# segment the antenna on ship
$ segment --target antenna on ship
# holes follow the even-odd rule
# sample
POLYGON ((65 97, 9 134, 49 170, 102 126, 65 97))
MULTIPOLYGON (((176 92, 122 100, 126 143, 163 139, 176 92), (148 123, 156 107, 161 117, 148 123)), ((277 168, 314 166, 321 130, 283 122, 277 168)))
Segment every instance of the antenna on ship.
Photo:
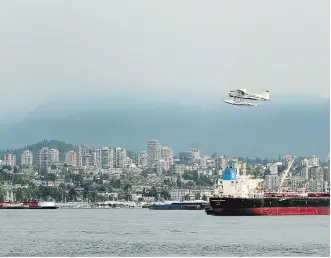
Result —
POLYGON ((287 177, 290 170, 296 158, 297 157, 294 157, 288 168, 287 168, 283 174, 283 176, 282 176, 278 190, 278 192, 281 192, 282 188, 282 186, 286 177, 287 177))

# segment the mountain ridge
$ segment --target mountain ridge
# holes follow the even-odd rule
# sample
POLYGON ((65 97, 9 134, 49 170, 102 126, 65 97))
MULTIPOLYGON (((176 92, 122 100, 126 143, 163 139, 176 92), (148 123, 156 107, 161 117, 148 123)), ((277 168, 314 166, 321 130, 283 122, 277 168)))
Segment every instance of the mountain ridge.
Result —
POLYGON ((260 102, 257 107, 249 108, 236 107, 224 104, 220 100, 216 103, 211 103, 207 106, 197 103, 162 102, 128 101, 119 105, 112 101, 95 106, 97 102, 85 103, 85 108, 80 110, 73 108, 67 112, 65 108, 59 110, 39 111, 12 125, 4 134, 0 135, 0 148, 16 148, 45 139, 58 139, 78 145, 84 143, 96 148, 103 146, 115 147, 119 146, 136 151, 146 150, 148 141, 154 138, 159 139, 163 145, 171 146, 176 152, 184 151, 192 147, 200 148, 201 152, 208 154, 216 152, 232 156, 265 157, 277 157, 281 155, 289 154, 306 156, 315 154, 325 157, 329 151, 329 125, 330 118, 329 99, 316 99, 312 102, 308 97, 306 101, 280 101, 260 102))

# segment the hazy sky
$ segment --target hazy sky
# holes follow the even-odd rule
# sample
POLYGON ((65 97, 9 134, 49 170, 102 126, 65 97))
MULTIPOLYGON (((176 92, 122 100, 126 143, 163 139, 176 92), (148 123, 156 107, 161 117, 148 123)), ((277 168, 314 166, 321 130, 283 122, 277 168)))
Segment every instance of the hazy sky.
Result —
POLYGON ((269 88, 271 94, 291 94, 300 93, 324 96, 329 96, 329 0, 217 0, 213 1, 175 0, 90 1, 78 0, 30 1, 2 0, 0 4, 0 86, 2 98, 0 107, 7 105, 28 109, 53 99, 53 94, 58 96, 63 94, 79 96, 80 90, 87 92, 92 91, 96 94, 105 90, 122 89, 143 92, 151 88, 153 91, 202 93, 211 95, 224 94, 231 88, 245 88, 259 92, 269 88))

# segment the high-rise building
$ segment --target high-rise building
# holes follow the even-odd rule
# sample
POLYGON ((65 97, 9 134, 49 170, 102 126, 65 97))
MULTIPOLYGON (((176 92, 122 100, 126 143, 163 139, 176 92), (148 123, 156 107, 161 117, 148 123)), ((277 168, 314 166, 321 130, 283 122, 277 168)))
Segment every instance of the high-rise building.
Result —
POLYGON ((308 181, 309 180, 310 172, 310 168, 312 167, 308 166, 303 166, 301 169, 301 178, 304 180, 308 181))
POLYGON ((268 191, 272 191, 270 192, 276 191, 278 190, 279 182, 280 184, 279 180, 279 176, 277 175, 267 175, 266 174, 264 183, 265 185, 265 189, 268 191))
POLYGON ((324 187, 324 182, 323 184, 324 178, 324 171, 322 167, 317 167, 315 166, 310 168, 310 180, 314 180, 315 184, 316 183, 315 187, 317 192, 322 192, 324 187))
POLYGON ((300 187, 301 189, 305 186, 304 182, 306 181, 300 176, 291 176, 293 177, 289 178, 288 182, 290 185, 290 190, 296 192, 297 192, 300 187))
POLYGON ((114 166, 114 150, 107 147, 105 147, 101 149, 98 149, 97 154, 97 165, 99 168, 106 169, 113 168, 114 166))
POLYGON ((161 158, 161 145, 159 141, 157 140, 152 140, 148 142, 148 153, 147 151, 148 159, 148 167, 153 167, 161 158))
POLYGON ((222 156, 217 158, 216 157, 215 164, 216 168, 219 169, 224 170, 227 166, 228 168, 228 159, 227 159, 222 156))
POLYGON ((244 162, 241 161, 237 163, 237 170, 239 173, 239 175, 246 175, 247 173, 247 164, 244 162))
POLYGON ((51 160, 50 149, 46 147, 45 147, 41 149, 40 149, 38 153, 38 164, 41 166, 47 167, 51 165, 51 160))
POLYGON ((83 167, 90 166, 92 162, 91 161, 92 157, 90 147, 84 144, 80 146, 79 145, 78 156, 78 165, 79 167, 83 167))
POLYGON ((156 172, 159 174, 163 172, 165 170, 169 170, 170 168, 169 163, 164 160, 160 160, 155 164, 156 172))
POLYGON ((313 156, 309 158, 309 165, 311 166, 315 166, 313 167, 318 166, 319 166, 320 162, 319 158, 315 155, 313 155, 313 156))
POLYGON ((230 160, 229 159, 228 165, 233 168, 236 169, 237 169, 239 162, 238 158, 234 158, 230 160))
POLYGON ((324 172, 324 181, 328 182, 326 185, 325 189, 327 189, 327 187, 330 183, 330 152, 328 155, 328 167, 324 172))
POLYGON ((163 146, 161 149, 161 159, 165 161, 165 162, 169 165, 165 167, 169 167, 173 165, 174 163, 174 151, 170 148, 166 146, 163 146))
POLYGON ((310 166, 309 161, 309 160, 305 158, 305 160, 304 158, 301 162, 302 167, 306 167, 310 166))
MULTIPOLYGON (((206 167, 207 165, 207 161, 208 157, 204 156, 205 157, 201 157, 199 161, 199 166, 202 167, 206 167)), ((217 169, 217 166, 216 167, 217 169)))
POLYGON ((289 155, 286 155, 283 160, 283 164, 285 167, 285 169, 287 169, 293 160, 293 157, 289 155))
POLYGON ((302 159, 301 177, 302 179, 308 181, 310 177, 310 169, 311 167, 308 159, 304 159, 303 161, 302 159))
POLYGON ((190 152, 182 152, 180 153, 179 154, 180 164, 183 164, 190 165, 194 163, 194 157, 192 153, 190 152))
POLYGON ((190 149, 189 152, 192 153, 194 161, 195 162, 197 162, 200 158, 200 153, 199 149, 190 149))
POLYGON ((21 156, 21 165, 24 166, 32 166, 33 164, 33 154, 30 150, 27 150, 23 151, 23 152, 21 156))
POLYGON ((270 173, 270 175, 278 175, 278 168, 277 164, 273 164, 269 167, 270 173))
POLYGON ((74 151, 70 151, 66 153, 65 154, 65 163, 70 166, 76 167, 77 165, 77 153, 74 151))
POLYGON ((137 162, 137 166, 140 167, 146 167, 148 166, 148 162, 147 153, 145 152, 140 152, 139 154, 138 152, 137 162))
POLYGON ((94 151, 92 151, 91 156, 91 166, 96 167, 98 167, 98 150, 94 151))
POLYGON ((4 157, 4 165, 15 166, 16 164, 16 155, 12 154, 5 154, 4 157))
POLYGON ((56 149, 51 149, 49 150, 50 154, 50 160, 51 164, 53 164, 59 162, 59 151, 56 149))
POLYGON ((127 153, 126 149, 120 148, 116 148, 114 153, 115 161, 115 167, 118 168, 124 168, 126 166, 127 158, 127 153))

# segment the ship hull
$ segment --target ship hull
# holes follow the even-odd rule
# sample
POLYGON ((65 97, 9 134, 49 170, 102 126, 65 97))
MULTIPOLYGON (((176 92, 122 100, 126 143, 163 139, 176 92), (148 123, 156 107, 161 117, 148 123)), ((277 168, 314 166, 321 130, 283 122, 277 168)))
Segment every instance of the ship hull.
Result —
POLYGON ((205 212, 209 215, 238 216, 266 216, 289 215, 330 215, 330 202, 329 198, 250 198, 210 198, 210 203, 211 209, 205 212))
POLYGON ((271 216, 294 215, 330 215, 330 211, 329 207, 306 207, 302 208, 294 207, 290 207, 282 208, 277 207, 273 208, 235 208, 231 209, 227 208, 223 209, 222 208, 214 209, 206 214, 212 215, 227 216, 271 216))
POLYGON ((0 206, 0 209, 55 209, 59 208, 55 206, 56 207, 29 207, 19 206, 15 206, 9 207, 11 206, 4 207, 6 206, 0 206))
POLYGON ((52 205, 40 205, 39 202, 34 201, 34 202, 13 203, 9 202, 0 202, 0 209, 57 209, 58 207, 54 204, 52 202, 52 205))
POLYGON ((206 206, 209 206, 208 203, 173 203, 169 204, 158 204, 150 205, 148 208, 152 210, 202 210, 206 208, 206 206))
POLYGON ((190 205, 177 206, 165 205, 161 206, 163 205, 154 206, 152 205, 148 207, 148 208, 152 210, 201 210, 205 209, 203 207, 199 205, 195 206, 190 205))
POLYGON ((55 206, 50 206, 52 207, 28 207, 28 209, 56 209, 59 207, 55 206))
POLYGON ((18 207, 14 206, 12 207, 6 206, 8 207, 2 206, 0 206, 0 209, 26 209, 22 206, 16 206, 18 207))

